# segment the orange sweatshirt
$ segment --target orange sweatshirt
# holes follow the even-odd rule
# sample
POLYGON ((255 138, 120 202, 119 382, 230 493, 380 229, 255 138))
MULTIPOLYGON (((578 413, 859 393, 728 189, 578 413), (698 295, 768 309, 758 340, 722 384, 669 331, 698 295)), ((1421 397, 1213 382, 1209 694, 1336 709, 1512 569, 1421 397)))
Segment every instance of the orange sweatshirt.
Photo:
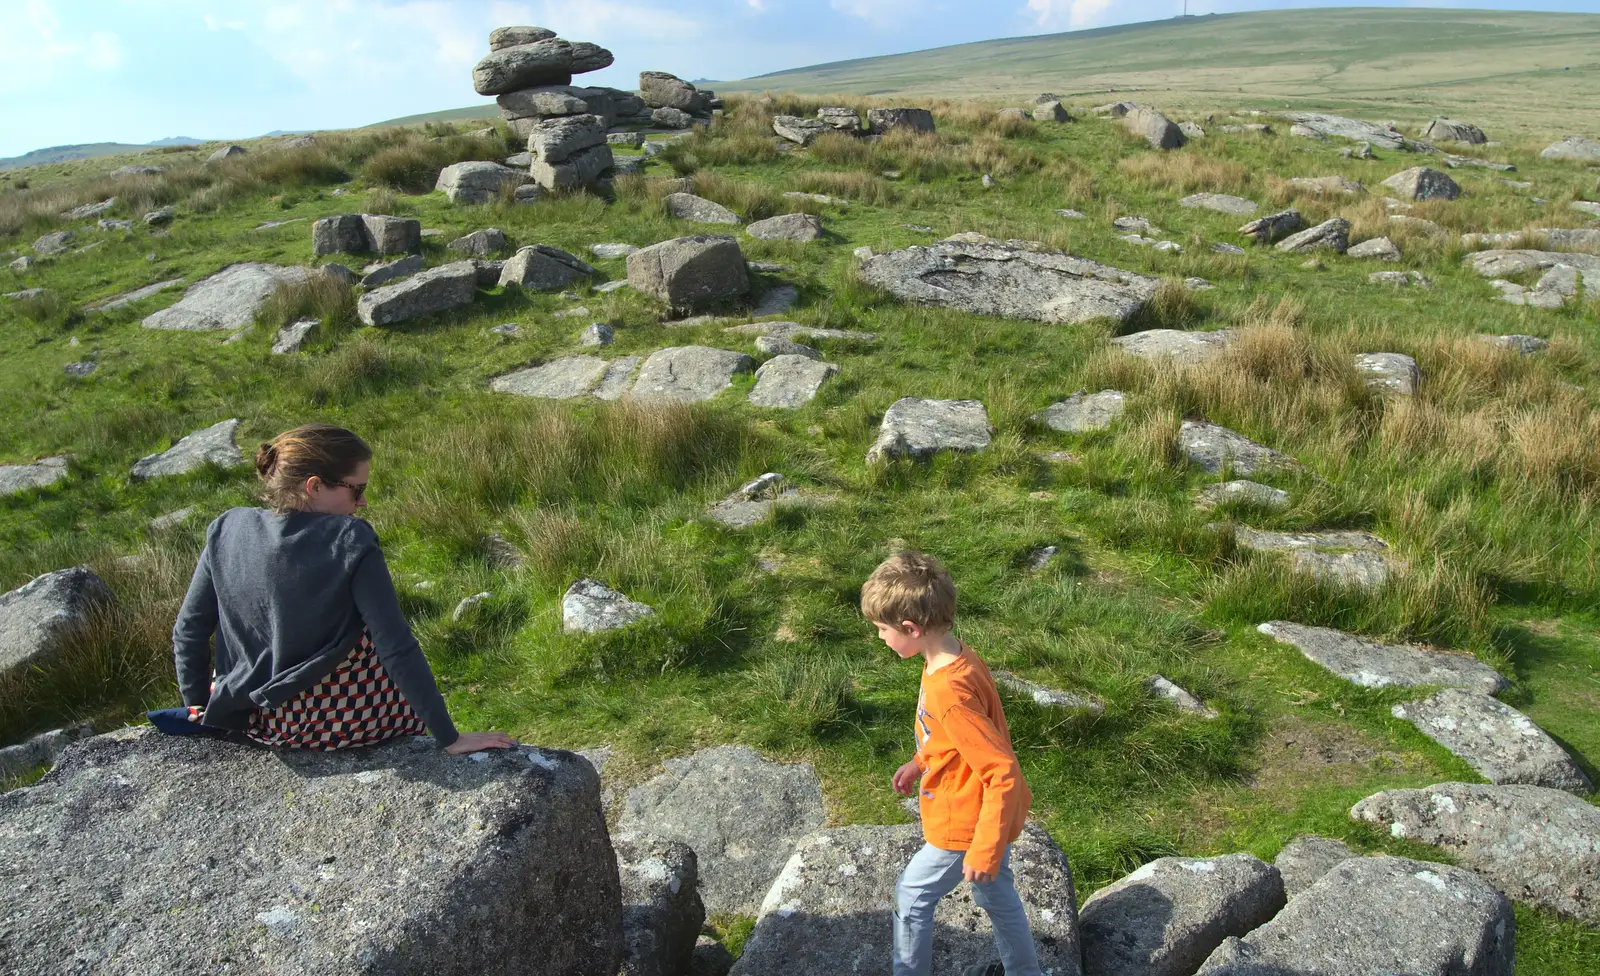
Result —
POLYGON ((1032 799, 1015 754, 996 686, 984 662, 964 643, 959 658, 936 671, 923 674, 916 718, 917 763, 922 771, 919 806, 926 841, 939 849, 967 851, 964 864, 989 874, 997 870, 1006 847, 1021 834, 1032 799))

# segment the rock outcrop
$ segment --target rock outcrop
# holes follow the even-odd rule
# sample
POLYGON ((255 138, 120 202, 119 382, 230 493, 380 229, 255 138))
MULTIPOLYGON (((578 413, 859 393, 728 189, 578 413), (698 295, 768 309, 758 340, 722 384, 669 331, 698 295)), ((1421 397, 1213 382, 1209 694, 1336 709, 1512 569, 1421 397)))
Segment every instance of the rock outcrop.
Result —
POLYGON ((318 256, 340 253, 390 256, 416 252, 421 248, 421 223, 416 219, 370 214, 345 214, 319 219, 312 225, 313 253, 318 256))
POLYGON ((69 458, 63 455, 44 459, 27 464, 11 465, 0 465, 0 497, 33 489, 47 487, 65 478, 69 472, 69 458))
POLYGON ((230 266, 190 286, 178 302, 145 318, 142 323, 144 328, 183 331, 232 331, 248 327, 269 298, 282 286, 308 282, 313 272, 310 268, 250 263, 243 263, 230 266))
POLYGON ((694 851, 682 843, 657 838, 623 835, 613 838, 621 883, 623 954, 620 976, 687 976, 705 914, 698 890, 697 858, 694 851))
POLYGON ((1179 126, 1155 109, 1145 106, 1137 106, 1125 114, 1122 119, 1124 127, 1131 133, 1145 140, 1151 148, 1161 150, 1180 148, 1186 144, 1188 139, 1179 126))
POLYGON ((228 419, 203 429, 195 431, 182 438, 166 451, 142 458, 132 466, 131 476, 135 481, 157 477, 186 474, 210 465, 226 468, 246 463, 235 440, 241 422, 237 419, 228 419))
POLYGON ((1479 145, 1486 143, 1487 138, 1481 129, 1474 125, 1436 116, 1423 130, 1423 138, 1438 142, 1447 142, 1451 141, 1479 145))
POLYGON ((1291 899, 1308 889, 1339 864, 1360 855, 1343 842, 1335 839, 1303 834, 1295 838, 1282 849, 1273 862, 1282 879, 1286 895, 1291 899))
POLYGON ((76 567, 42 575, 0 597, 0 673, 8 674, 16 669, 32 667, 45 663, 59 648, 61 641, 86 624, 97 610, 112 605, 116 598, 99 577, 86 567, 76 567))
POLYGON ((736 240, 729 236, 701 235, 674 239, 637 250, 627 257, 628 283, 632 288, 666 303, 674 313, 689 313, 743 300, 750 292, 750 280, 745 259, 736 240))
POLYGON ((392 325, 425 315, 434 314, 470 304, 475 299, 479 272, 475 261, 464 260, 423 271, 396 283, 385 285, 362 295, 357 301, 357 315, 364 324, 372 326, 392 325))
POLYGON ((529 174, 492 161, 471 161, 452 164, 442 169, 436 181, 435 190, 443 192, 452 203, 465 204, 485 204, 497 200, 505 189, 518 187, 529 181, 529 174))
POLYGON ((869 462, 897 458, 925 460, 942 451, 973 452, 989 447, 991 430, 983 403, 975 400, 952 401, 905 397, 892 404, 883 417, 878 437, 866 455, 869 462))
POLYGON ((1298 462, 1290 456, 1264 446, 1230 429, 1205 422, 1183 421, 1178 434, 1178 449, 1193 463, 1209 473, 1218 473, 1225 469, 1244 475, 1299 468, 1298 462))
POLYGON ((702 346, 685 346, 658 350, 646 359, 637 376, 630 397, 633 401, 648 403, 691 403, 710 399, 730 386, 735 375, 751 372, 755 367, 754 359, 742 352, 702 346))
POLYGON ((1486 779, 1497 785, 1524 784, 1557 789, 1585 795, 1593 791, 1593 783, 1567 752, 1526 715, 1483 693, 1448 687, 1425 699, 1392 706, 1392 714, 1415 725, 1418 730, 1467 762, 1486 779))
POLYGON ((1336 630, 1282 621, 1272 621, 1258 626, 1258 631, 1297 648, 1309 659, 1361 687, 1376 688, 1422 686, 1457 687, 1492 695, 1510 685, 1498 672, 1469 655, 1450 653, 1416 645, 1388 645, 1336 630))

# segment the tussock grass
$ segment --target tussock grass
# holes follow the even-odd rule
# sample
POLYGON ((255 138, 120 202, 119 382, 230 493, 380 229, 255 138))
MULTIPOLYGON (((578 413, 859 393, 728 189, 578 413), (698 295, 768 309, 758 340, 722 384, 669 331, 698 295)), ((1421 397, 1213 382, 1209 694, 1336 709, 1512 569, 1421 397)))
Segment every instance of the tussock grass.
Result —
POLYGON ((1200 192, 1247 193, 1253 181, 1251 171, 1240 162, 1210 158, 1190 149, 1184 152, 1158 153, 1127 157, 1117 164, 1122 175, 1139 186, 1184 195, 1200 192))

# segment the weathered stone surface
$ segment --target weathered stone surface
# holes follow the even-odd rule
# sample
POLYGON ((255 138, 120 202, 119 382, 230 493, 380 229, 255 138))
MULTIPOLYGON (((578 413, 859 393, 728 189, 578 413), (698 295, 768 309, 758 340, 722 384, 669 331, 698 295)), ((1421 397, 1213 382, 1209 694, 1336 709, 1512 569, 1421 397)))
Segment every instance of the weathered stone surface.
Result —
POLYGON ((100 301, 90 303, 84 307, 91 311, 109 311, 123 307, 182 284, 185 278, 174 278, 120 294, 100 301))
POLYGON ((1053 404, 1035 416, 1037 421, 1055 430, 1068 433, 1078 433, 1107 428, 1124 413, 1126 405, 1126 394, 1115 390, 1105 390, 1094 394, 1082 392, 1075 393, 1067 399, 1053 404))
POLYGON ((1232 331, 1227 329, 1208 332, 1190 332, 1166 329, 1155 329, 1111 338, 1110 343, 1129 355, 1152 361, 1170 361, 1186 365, 1193 365, 1205 362, 1221 354, 1233 337, 1232 331))
POLYGON ((1549 341, 1537 337, 1522 335, 1506 335, 1502 336, 1488 335, 1477 335, 1479 340, 1517 354, 1526 356, 1540 352, 1549 347, 1549 341))
POLYGON ((784 314, 792 310, 799 300, 799 291, 794 285, 781 284, 770 288, 763 292, 759 300, 751 309, 750 314, 753 319, 784 314))
POLYGON ((622 628, 654 616, 655 612, 652 607, 629 599, 621 593, 595 580, 584 578, 573 583, 565 593, 562 603, 564 630, 568 632, 597 633, 622 628))
MULTIPOLYGON (((0 673, 9 673, 15 669, 36 666, 46 662, 59 648, 61 641, 86 624, 96 611, 115 602, 115 597, 102 580, 86 567, 76 567, 44 574, 0 597, 0 673)), ((0 947, 4 946, 4 928, 0 925, 0 947)))
POLYGON ((1290 125, 1289 134, 1294 137, 1314 139, 1320 141, 1326 142, 1328 137, 1314 128, 1298 123, 1290 125))
POLYGON ((534 26, 508 26, 495 29, 490 33, 490 50, 496 51, 509 47, 530 44, 557 37, 556 32, 545 28, 534 26))
POLYGON ((166 451, 143 458, 134 464, 130 475, 137 481, 155 477, 185 474, 211 464, 223 467, 232 467, 245 463, 237 444, 236 435, 241 422, 237 419, 228 419, 185 436, 166 451))
POLYGON ((1557 141, 1541 151, 1540 156, 1546 159, 1586 162, 1600 162, 1600 140, 1578 136, 1569 136, 1557 141))
POLYGON ((1547 283, 1542 282, 1545 292, 1558 299, 1551 304, 1557 308, 1566 297, 1561 292, 1575 292, 1576 284, 1575 277, 1581 275, 1590 292, 1600 292, 1600 255, 1525 249, 1496 249, 1476 252, 1466 256, 1462 263, 1485 278, 1500 279, 1541 271, 1547 272, 1568 268, 1547 283))
POLYGON ((647 834, 688 844, 697 854, 702 899, 708 912, 755 915, 800 838, 820 828, 826 820, 820 782, 811 765, 770 763, 748 746, 719 746, 665 761, 662 773, 628 792, 618 826, 619 832, 647 834))
POLYGON ((1178 200, 1179 205, 1188 208, 1201 208, 1238 216, 1250 216, 1259 211, 1259 205, 1252 201, 1240 197, 1214 193, 1199 193, 1178 200))
POLYGON ((799 501, 798 490, 788 486, 782 474, 767 472, 740 487, 710 508, 706 515, 711 519, 735 529, 748 528, 766 521, 780 503, 799 501))
POLYGON ((131 164, 116 168, 108 174, 111 178, 118 179, 137 176, 154 175, 165 172, 165 167, 136 164, 131 164))
POLYGON ((1144 139, 1151 148, 1162 150, 1180 148, 1188 142, 1187 138, 1178 126, 1157 110, 1144 106, 1137 106, 1126 113, 1122 120, 1124 126, 1131 133, 1144 139))
MULTIPOLYGON (((614 159, 610 145, 599 145, 575 152, 563 162, 555 163, 536 157, 530 166, 530 175, 538 185, 549 190, 599 186, 605 181, 607 172, 613 169, 614 159)), ((521 193, 524 187, 518 187, 518 199, 523 200, 521 193)))
POLYGON ((1423 138, 1435 141, 1452 141, 1473 144, 1482 144, 1488 141, 1481 129, 1474 125, 1441 117, 1436 117, 1430 121, 1423 131, 1423 138))
POLYGON ((687 403, 710 399, 730 386, 734 375, 751 372, 755 366, 754 360, 743 352, 700 346, 684 346, 659 350, 644 361, 629 398, 639 402, 654 403, 687 403))
POLYGON ((71 230, 63 230, 46 234, 35 240, 32 246, 38 256, 52 256, 68 250, 76 236, 71 230))
POLYGON ((1317 196, 1359 196, 1367 194, 1365 186, 1359 182, 1338 176, 1329 176, 1325 177, 1304 177, 1292 178, 1287 182, 1291 188, 1297 191, 1317 196))
POLYGON ((206 163, 216 163, 239 158, 248 155, 248 151, 239 145, 228 145, 214 151, 207 159, 206 163))
POLYGON ((540 244, 522 247, 502 267, 499 283, 502 287, 514 285, 528 290, 545 291, 564 288, 594 273, 594 269, 572 254, 547 245, 540 244))
POLYGON ((726 328, 725 332, 791 339, 833 340, 859 342, 875 342, 879 336, 874 333, 814 327, 792 322, 772 321, 752 323, 726 328))
POLYGON ((171 207, 164 207, 143 214, 142 220, 145 224, 151 226, 163 226, 171 222, 176 217, 176 210, 171 207))
POLYGON ((1097 714, 1104 712, 1103 704, 1091 697, 1064 690, 1051 688, 1023 678, 1009 671, 996 669, 991 674, 999 687, 1029 700, 1041 707, 1059 708, 1073 710, 1083 710, 1097 714))
POLYGON ((1369 282, 1394 287, 1417 287, 1430 291, 1432 287, 1432 281, 1420 271, 1411 270, 1409 271, 1391 271, 1375 272, 1368 275, 1369 282))
POLYGON ((1061 123, 1073 121, 1071 115, 1061 102, 1056 100, 1037 103, 1032 112, 1032 118, 1038 122, 1050 122, 1061 123))
MULTIPOLYGON (((778 972, 795 976, 833 976, 848 973, 864 976, 888 976, 892 967, 886 945, 895 903, 895 883, 900 870, 922 843, 921 831, 914 825, 841 827, 820 831, 800 840, 762 904, 760 917, 733 972, 734 976, 764 976, 778 972)), ((1065 856, 1042 829, 1030 824, 1011 849, 1011 864, 1043 971, 1058 976, 1082 976, 1073 878, 1065 856)), ((955 974, 993 959, 996 951, 987 917, 969 897, 944 898, 936 910, 932 972, 955 974)))
POLYGON ((1159 288, 1158 280, 1021 241, 1000 241, 974 234, 962 234, 929 246, 915 246, 869 258, 858 269, 863 280, 911 302, 949 307, 979 314, 1056 323, 1080 323, 1103 317, 1123 321, 1140 311, 1159 288))
POLYGON ((867 117, 869 130, 875 134, 885 134, 898 129, 908 129, 914 132, 931 133, 935 131, 935 122, 930 111, 919 108, 874 108, 868 110, 867 117))
POLYGON ((631 356, 621 358, 612 362, 598 384, 590 393, 596 398, 605 401, 615 401, 625 396, 631 387, 633 374, 643 360, 642 356, 631 356))
POLYGON ((1361 374, 1368 389, 1381 394, 1412 396, 1416 394, 1421 382, 1420 368, 1412 357, 1396 353, 1368 353, 1355 355, 1353 359, 1356 370, 1361 374))
POLYGON ((1353 258, 1377 260, 1393 262, 1400 261, 1403 256, 1399 247, 1387 236, 1367 240, 1348 248, 1347 255, 1353 258))
POLYGON ((504 47, 493 51, 474 67, 472 73, 474 88, 479 95, 496 95, 532 87, 570 84, 573 71, 573 45, 557 37, 550 37, 535 42, 504 47))
POLYGON ((782 337, 762 335, 757 337, 754 344, 758 352, 768 356, 791 355, 797 355, 816 360, 822 360, 822 354, 816 349, 782 337))
POLYGON ((452 203, 465 204, 482 204, 495 202, 506 187, 514 188, 528 182, 528 173, 491 161, 470 161, 457 163, 444 167, 437 177, 435 190, 443 192, 452 203))
POLYGON ((1427 167, 1414 167, 1396 174, 1382 181, 1381 185, 1394 191, 1403 199, 1422 201, 1434 199, 1453 200, 1460 195, 1460 187, 1449 176, 1441 171, 1427 167))
POLYGON ((0 465, 0 497, 51 485, 65 478, 69 470, 69 458, 63 455, 43 459, 29 464, 11 465, 0 465))
POLYGON ((1316 226, 1292 235, 1280 241, 1275 245, 1277 250, 1290 253, 1307 253, 1318 250, 1327 249, 1343 254, 1348 248, 1348 234, 1351 224, 1343 218, 1332 218, 1316 226))
POLYGON ((621 243, 602 243, 589 246, 592 254, 601 259, 612 259, 625 258, 640 249, 633 245, 621 243))
POLYGON ((1393 150, 1403 149, 1413 145, 1395 128, 1343 117, 1318 113, 1284 113, 1284 117, 1325 136, 1368 142, 1377 147, 1393 150))
POLYGON ((1600 808, 1563 791, 1528 785, 1500 786, 1442 782, 1423 789, 1391 789, 1363 799, 1350 810, 1351 819, 1387 827, 1393 837, 1442 847, 1462 866, 1477 872, 1511 898, 1537 905, 1593 925, 1600 924, 1600 808))
POLYGON ((730 224, 736 225, 743 223, 742 218, 731 210, 714 202, 686 192, 668 194, 664 201, 669 216, 701 223, 730 224))
POLYGON ((706 913, 697 890, 698 873, 695 851, 680 842, 644 836, 623 835, 613 838, 621 884, 623 955, 620 976, 686 976, 706 913))
POLYGON ((1190 976, 1227 937, 1244 935, 1272 918, 1287 902, 1278 870, 1249 854, 1239 853, 1212 858, 1164 857, 1148 863, 1123 878, 1095 892, 1083 905, 1079 918, 1085 972, 1111 976, 1190 976))
POLYGON ((1239 233, 1254 239, 1259 243, 1271 243, 1299 230, 1303 227, 1303 219, 1298 210, 1290 209, 1251 221, 1239 228, 1239 233))
POLYGON ((604 360, 588 355, 563 358, 495 378, 491 382, 490 387, 492 391, 522 396, 552 399, 569 399, 584 395, 596 386, 605 374, 609 364, 604 360))
POLYGON ((750 288, 748 269, 737 241, 733 237, 701 235, 674 239, 643 248, 628 256, 628 285, 665 303, 675 312, 692 312, 739 300, 748 295, 750 288))
POLYGON ((597 71, 610 66, 614 63, 614 57, 610 51, 590 42, 573 42, 572 47, 572 72, 576 74, 597 71))
POLYGON ((1119 119, 1124 117, 1131 111, 1139 107, 1136 102, 1122 101, 1121 102, 1109 103, 1090 108, 1092 114, 1099 116, 1119 119))
POLYGON ((770 218, 752 223, 745 230, 753 238, 764 240, 787 240, 797 242, 811 242, 823 238, 823 229, 821 219, 813 215, 801 213, 795 213, 770 218))
POLYGON ((1271 510, 1281 510, 1289 507, 1290 497, 1288 492, 1248 480, 1234 480, 1205 486, 1196 496, 1196 506, 1202 509, 1209 509, 1228 504, 1250 505, 1271 510))
POLYGON ((830 129, 822 121, 785 115, 780 115, 773 118, 772 127, 777 135, 802 147, 809 146, 819 136, 830 129))
POLYGON ((1205 422, 1183 421, 1178 434, 1179 450, 1192 462, 1207 472, 1217 473, 1225 469, 1245 475, 1296 468, 1299 464, 1292 457, 1259 444, 1227 428, 1205 422))
POLYGON ((678 109, 692 114, 708 111, 707 101, 695 86, 672 74, 663 72, 646 71, 640 73, 640 91, 646 105, 652 108, 667 107, 678 109))
POLYGON ((1424 700, 1393 705, 1392 714, 1415 725, 1421 732, 1467 762, 1485 778, 1496 785, 1525 784, 1584 794, 1594 791, 1589 778, 1560 745, 1522 713, 1485 694, 1448 687, 1424 700))
POLYGON ((1206 705, 1190 692, 1161 675, 1157 674, 1147 679, 1144 685, 1147 691, 1166 700, 1181 711, 1209 719, 1217 718, 1219 714, 1216 710, 1206 705))
POLYGON ((756 371, 757 382, 747 398, 756 406, 786 409, 796 409, 811 401, 823 384, 839 372, 838 366, 802 355, 785 354, 776 356, 761 365, 756 371))
POLYGON ((1282 879, 1286 895, 1291 899, 1308 889, 1318 880, 1343 862, 1361 856, 1342 842, 1334 839, 1310 835, 1303 835, 1295 838, 1282 849, 1273 862, 1282 879))
POLYGON ((1206 137, 1206 132, 1199 124, 1191 121, 1178 122, 1178 127, 1181 133, 1189 140, 1198 139, 1202 139, 1206 137))
POLYGON ((550 164, 566 162, 585 150, 608 145, 606 138, 607 121, 599 115, 585 114, 565 117, 543 119, 534 126, 527 138, 527 148, 535 160, 550 164))
POLYGON ((528 945, 538 945, 537 971, 562 976, 615 971, 620 961, 620 906, 616 869, 599 804, 598 778, 590 765, 571 753, 526 749, 451 757, 424 738, 338 753, 256 749, 210 739, 164 736, 145 726, 94 738, 74 746, 39 786, 0 795, 0 852, 20 871, 1 894, 0 952, 14 972, 160 973, 193 968, 196 959, 232 959, 231 969, 335 976, 467 973, 502 976, 529 972, 528 945), (195 866, 226 863, 238 870, 210 873, 195 866), (380 870, 398 859, 408 865, 403 872, 380 870))
POLYGON ((579 344, 583 346, 603 346, 610 345, 614 340, 614 329, 609 324, 596 322, 587 326, 579 336, 579 344))
POLYGON ((1203 976, 1287 976, 1294 973, 1322 976, 1371 976, 1401 973, 1418 976, 1513 976, 1515 924, 1510 903, 1474 873, 1445 865, 1382 856, 1344 860, 1291 902, 1275 918, 1243 937, 1225 940, 1198 971, 1203 976))
POLYGON ((93 727, 89 722, 73 726, 47 731, 34 736, 23 742, 0 748, 0 780, 27 774, 41 766, 52 765, 61 752, 70 744, 93 734, 93 727))
POLYGON ((359 282, 362 288, 369 291, 424 270, 426 266, 426 261, 421 254, 413 254, 392 261, 375 263, 365 267, 359 282))
POLYGON ((100 217, 111 210, 117 204, 117 198, 114 196, 102 201, 83 205, 60 214, 63 220, 86 220, 100 217))
POLYGON ((566 85, 549 85, 526 88, 500 94, 496 98, 502 117, 509 121, 520 119, 529 119, 537 121, 549 118, 590 114, 600 114, 592 111, 588 100, 582 96, 584 89, 566 85))
POLYGON ((1308 658, 1332 672, 1362 687, 1375 688, 1415 686, 1438 686, 1462 688, 1493 695, 1509 686, 1500 674, 1470 655, 1450 653, 1415 645, 1387 645, 1329 628, 1307 626, 1286 621, 1272 621, 1258 626, 1258 631, 1297 648, 1308 658))
POLYGON ((420 250, 421 238, 421 225, 419 220, 384 215, 364 214, 345 214, 317 220, 313 226, 313 253, 319 256, 335 253, 365 254, 372 253, 383 256, 411 253, 420 250))
POLYGON ((471 304, 476 295, 478 268, 474 261, 467 260, 452 263, 418 273, 402 281, 380 287, 361 296, 357 303, 357 315, 364 324, 375 326, 393 324, 471 304))
POLYGON ((861 130, 861 120, 857 111, 851 107, 821 107, 817 113, 817 119, 830 130, 854 134, 859 134, 861 130))
POLYGON ((1492 161, 1473 156, 1445 155, 1442 160, 1449 168, 1468 167, 1482 168, 1500 172, 1514 172, 1517 168, 1514 164, 1492 161))
POLYGON ((270 350, 272 355, 283 355, 297 352, 319 323, 317 319, 302 319, 280 329, 270 350))
POLYGON ((895 458, 927 459, 941 451, 971 452, 986 449, 990 442, 991 427, 983 404, 975 400, 939 400, 905 397, 892 404, 883 416, 878 437, 866 455, 869 462, 895 458))

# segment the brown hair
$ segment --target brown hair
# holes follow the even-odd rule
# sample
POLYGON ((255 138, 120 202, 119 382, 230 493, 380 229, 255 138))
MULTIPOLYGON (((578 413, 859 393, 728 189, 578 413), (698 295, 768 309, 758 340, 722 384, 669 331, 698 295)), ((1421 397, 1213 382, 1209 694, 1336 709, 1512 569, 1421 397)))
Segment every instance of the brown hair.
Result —
POLYGON ((339 481, 353 472, 360 463, 371 460, 372 450, 361 438, 349 430, 328 424, 309 424, 278 434, 271 442, 260 444, 255 463, 258 474, 266 485, 261 499, 282 513, 302 508, 305 497, 304 486, 307 480, 315 475, 325 482, 339 481))
POLYGON ((956 589, 952 577, 935 559, 919 552, 903 551, 892 556, 879 565, 863 585, 861 595, 861 612, 871 621, 899 627, 903 621, 910 621, 927 631, 945 631, 953 626, 956 609, 956 589))

